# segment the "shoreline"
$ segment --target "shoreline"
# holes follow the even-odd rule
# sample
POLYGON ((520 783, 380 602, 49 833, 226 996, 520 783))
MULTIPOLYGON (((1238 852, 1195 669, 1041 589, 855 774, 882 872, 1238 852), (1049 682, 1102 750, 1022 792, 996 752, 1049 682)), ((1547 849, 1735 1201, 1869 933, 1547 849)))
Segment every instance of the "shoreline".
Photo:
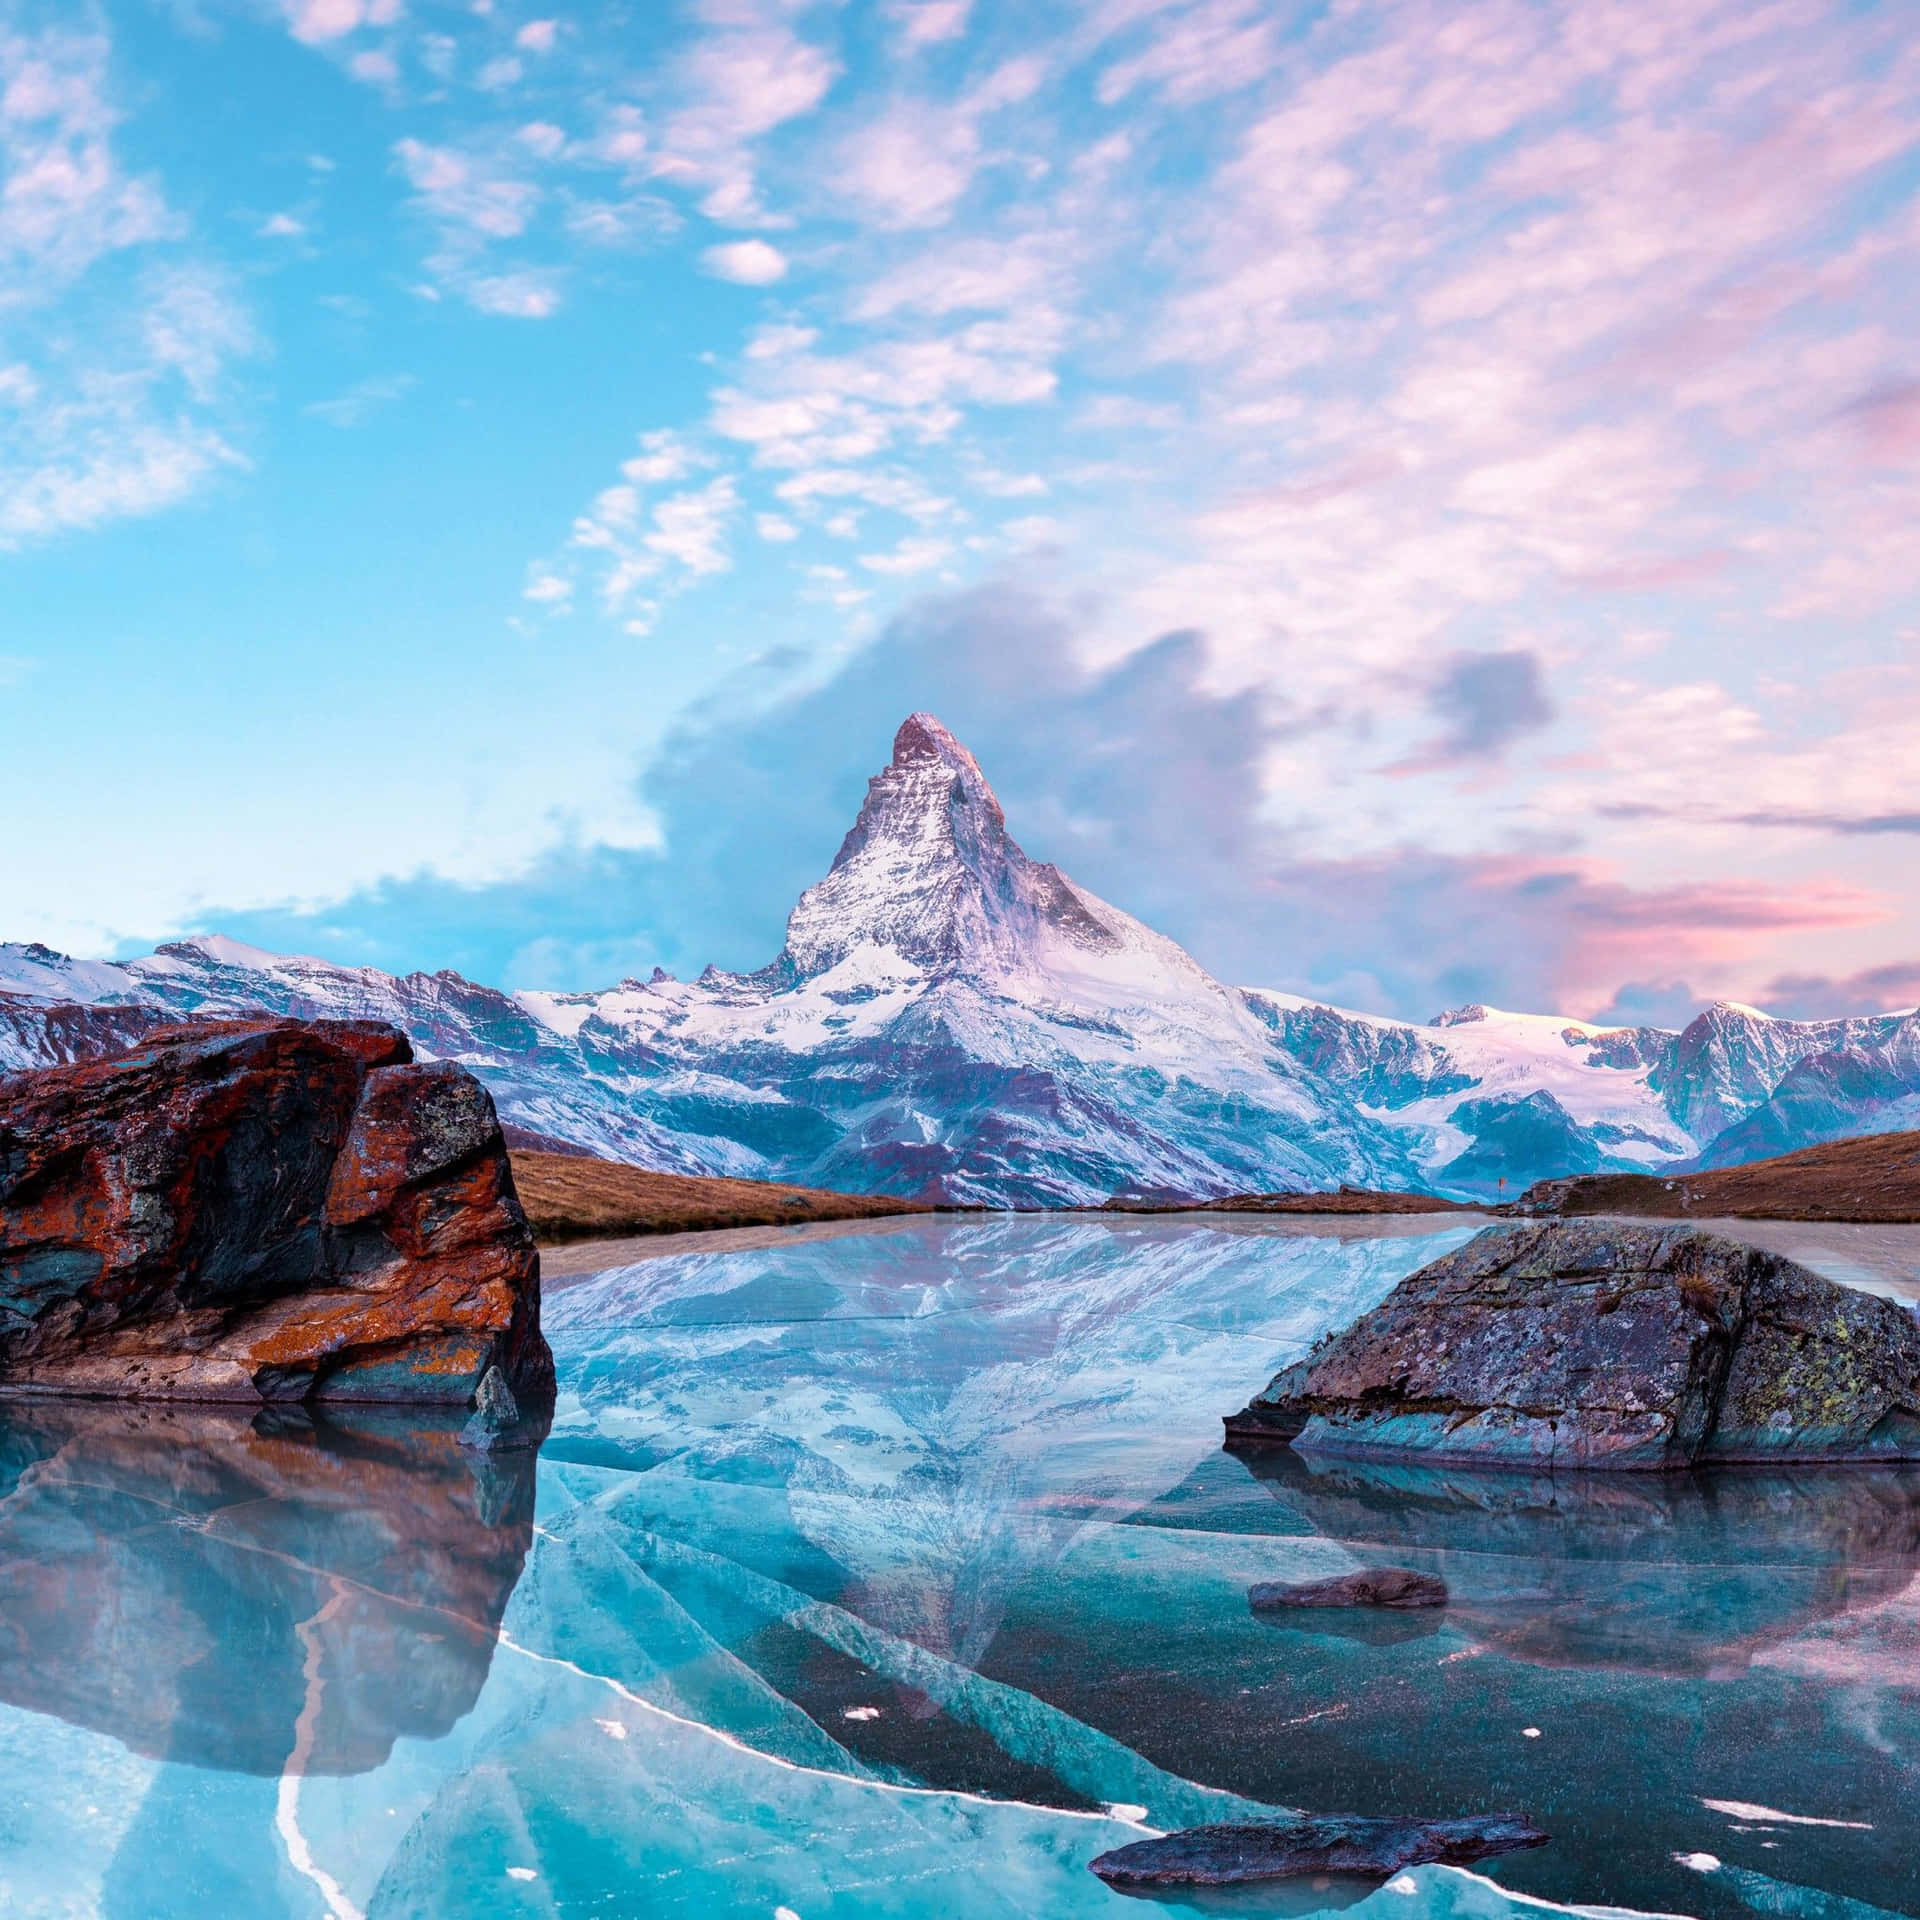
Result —
POLYGON ((1228 1213, 1201 1209, 1144 1216, 1098 1209, 966 1210, 890 1215, 872 1218, 756 1225, 540 1244, 543 1286, 568 1285, 615 1268, 668 1257, 779 1249, 809 1242, 913 1230, 933 1225, 971 1225, 986 1231, 1004 1223, 1045 1221, 1067 1226, 1101 1226, 1119 1234, 1141 1234, 1164 1228, 1206 1227, 1216 1232, 1263 1238, 1329 1238, 1343 1240, 1414 1238, 1458 1224, 1479 1227, 1499 1223, 1493 1215, 1471 1209, 1448 1214, 1228 1213))
POLYGON ((1893 1230, 1920 1225, 1920 1132, 1862 1136, 1705 1174, 1609 1174, 1540 1182, 1512 1201, 1471 1203, 1420 1192, 1386 1192, 1343 1187, 1326 1193, 1246 1193, 1208 1201, 1122 1197, 1088 1208, 968 1206, 710 1176, 661 1173, 595 1158, 513 1148, 514 1177, 548 1269, 555 1277, 605 1269, 604 1250, 619 1247, 632 1261, 742 1233, 774 1236, 725 1244, 783 1244, 797 1231, 849 1225, 892 1226, 903 1220, 970 1219, 984 1224, 1011 1219, 1099 1220, 1114 1226, 1185 1222, 1252 1230, 1259 1226, 1362 1238, 1443 1230, 1444 1223, 1592 1217, 1694 1224, 1766 1245, 1755 1229, 1779 1230, 1798 1242, 1791 1230, 1893 1230), (592 1249, 582 1258, 564 1250, 592 1249))

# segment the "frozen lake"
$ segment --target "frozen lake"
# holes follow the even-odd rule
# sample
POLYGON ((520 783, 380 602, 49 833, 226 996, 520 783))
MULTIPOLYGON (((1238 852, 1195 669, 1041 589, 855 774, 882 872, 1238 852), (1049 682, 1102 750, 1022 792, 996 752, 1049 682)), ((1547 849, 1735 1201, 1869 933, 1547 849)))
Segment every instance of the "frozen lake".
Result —
MULTIPOLYGON (((1239 1459, 1219 1451, 1219 1420, 1329 1325, 1344 1323, 1478 1223, 1032 1217, 903 1221, 659 1243, 609 1272, 554 1274, 546 1314, 563 1392, 541 1461, 469 1465, 443 1430, 239 1426, 197 1415, 18 1410, 0 1435, 0 1911, 135 1920, 196 1916, 1026 1916, 1140 1913, 1085 1871, 1093 1854, 1155 1829, 1291 1806, 1372 1813, 1529 1812, 1555 1839, 1475 1876, 1431 1868, 1402 1876, 1348 1910, 1372 1920, 1539 1914, 1539 1904, 1854 1920, 1920 1911, 1913 1815, 1920 1724, 1920 1469, 1552 1482, 1239 1459), (1384 1560, 1444 1574, 1455 1597, 1445 1614, 1280 1626, 1247 1610, 1246 1587, 1384 1560)), ((1852 1282, 1920 1292, 1920 1229, 1826 1230, 1794 1252, 1852 1282)), ((1299 1895, 1241 1897, 1231 1912, 1300 1912, 1299 1895)))

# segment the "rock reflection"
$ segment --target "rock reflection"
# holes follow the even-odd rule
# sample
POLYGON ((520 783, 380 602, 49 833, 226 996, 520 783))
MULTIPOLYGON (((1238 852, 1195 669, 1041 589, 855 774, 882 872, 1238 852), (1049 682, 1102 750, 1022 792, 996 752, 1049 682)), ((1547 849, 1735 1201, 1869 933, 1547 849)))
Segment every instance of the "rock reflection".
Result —
POLYGON ((125 1409, 70 1403, 8 1406, 0 1416, 0 1699, 111 1735, 142 1756, 252 1774, 353 1774, 381 1765, 399 1736, 437 1738, 471 1708, 488 1673, 499 1622, 531 1545, 533 1456, 470 1461, 454 1441, 459 1421, 430 1426, 357 1415, 351 1424, 302 1416, 252 1422, 217 1409, 125 1409))
POLYGON ((1878 1605, 1907 1589, 1920 1569, 1920 1468, 1843 1466, 1785 1471, 1727 1469, 1680 1474, 1536 1476, 1326 1460, 1314 1464, 1285 1448, 1246 1455, 1245 1466, 1281 1503, 1323 1536, 1444 1576, 1452 1592, 1446 1623, 1516 1659, 1540 1666, 1623 1668, 1652 1674, 1715 1677, 1741 1672, 1772 1646, 1838 1614, 1878 1605))

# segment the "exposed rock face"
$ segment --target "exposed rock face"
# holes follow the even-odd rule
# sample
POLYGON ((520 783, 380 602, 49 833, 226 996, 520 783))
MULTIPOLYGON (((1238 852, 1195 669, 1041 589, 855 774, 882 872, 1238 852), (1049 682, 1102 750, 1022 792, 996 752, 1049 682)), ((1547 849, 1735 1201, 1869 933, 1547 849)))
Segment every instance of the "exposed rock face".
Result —
POLYGON ((1694 1230, 1572 1222, 1489 1232, 1406 1279, 1380 1306, 1280 1375, 1226 1425, 1230 1440, 1290 1440, 1299 1451, 1572 1468, 1663 1469, 1724 1460, 1777 1462, 1920 1458, 1920 1323, 1898 1304, 1841 1287, 1784 1258, 1694 1230))
POLYGON ((1115 1849, 1092 1860, 1091 1870, 1112 1886, 1133 1887, 1189 1885, 1222 1886, 1310 1875, 1347 1875, 1383 1879, 1410 1867, 1432 1863, 1463 1866, 1505 1853, 1545 1844, 1550 1837, 1522 1818, 1508 1815, 1423 1821, 1344 1815, 1306 1816, 1287 1822, 1201 1826, 1115 1849))
POLYGON ((1288 1054, 1359 1103, 1388 1110, 1470 1089, 1476 1082, 1428 1031, 1396 1023, 1364 1021, 1319 1004, 1297 1004, 1252 990, 1243 996, 1253 1013, 1276 1032, 1288 1054))
POLYGON ((130 1048, 155 1030, 177 1023, 177 1016, 156 1007, 65 1003, 47 1004, 13 992, 0 991, 0 1069, 60 1065, 101 1058, 130 1048))
POLYGON ((538 1326, 538 1267, 489 1094, 459 1065, 416 1063, 402 1034, 372 1022, 266 1020, 167 1028, 120 1057, 0 1079, 0 1391, 258 1402, 307 1399, 465 1404, 489 1367, 498 1366, 523 1403, 550 1404, 553 1363, 538 1326))
POLYGON ((1442 1579, 1407 1569, 1372 1567, 1315 1581, 1296 1583, 1272 1582, 1258 1583, 1249 1589, 1249 1605, 1257 1611, 1335 1607, 1373 1607, 1397 1610, 1415 1610, 1444 1607, 1448 1604, 1448 1588, 1442 1579))
POLYGON ((1866 1030, 1843 1044, 1801 1057, 1786 1073, 1763 1104, 1713 1140, 1699 1162, 1703 1167, 1724 1168, 1787 1152, 1808 1143, 1864 1134, 1899 1131, 1920 1126, 1920 1012, 1899 1020, 1853 1021, 1847 1026, 1866 1030))
POLYGON ((1077 889, 1054 865, 1032 861, 1008 834, 1003 809, 970 752, 931 714, 917 713, 898 728, 889 765, 870 780, 867 798, 825 878, 802 894, 789 920, 786 947, 774 968, 794 978, 813 979, 839 965, 863 943, 877 946, 927 971, 1014 971, 1029 965, 1036 942, 1050 935, 1085 950, 1115 952, 1127 943, 1129 928, 1099 901, 1077 889))
POLYGON ((1459 1189, 1492 1189, 1510 1169, 1525 1168, 1538 1179, 1596 1172, 1605 1158, 1590 1130, 1582 1129, 1553 1094, 1540 1089, 1524 1097, 1491 1098, 1461 1102, 1448 1116, 1450 1123, 1471 1136, 1473 1144, 1441 1169, 1441 1180, 1459 1189))

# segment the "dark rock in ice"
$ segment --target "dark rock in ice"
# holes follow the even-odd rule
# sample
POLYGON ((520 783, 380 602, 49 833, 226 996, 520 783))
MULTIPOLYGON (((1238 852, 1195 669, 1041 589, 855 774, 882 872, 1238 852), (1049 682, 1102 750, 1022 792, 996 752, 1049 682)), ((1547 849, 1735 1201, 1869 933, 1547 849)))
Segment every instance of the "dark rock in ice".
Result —
POLYGON ((537 1448, 543 1436, 539 1426, 526 1421, 499 1367, 489 1367, 475 1394, 475 1410, 458 1436, 460 1446, 481 1451, 494 1451, 537 1448))
POLYGON ((1520 1817, 1507 1815, 1426 1821, 1325 1814, 1271 1823, 1206 1825, 1123 1846, 1092 1860, 1090 1870, 1115 1887, 1223 1886, 1308 1875, 1364 1875, 1384 1879, 1406 1868, 1431 1863, 1465 1866, 1490 1857, 1545 1844, 1550 1837, 1520 1817))
POLYGON ((454 1062, 416 1063, 404 1035, 375 1021, 265 1019, 202 1022, 149 1033, 133 1051, 0 1079, 0 1393, 278 1403, 314 1399, 463 1406, 490 1368, 499 1368, 523 1401, 551 1404, 552 1360, 539 1328, 539 1264, 489 1094, 454 1062))
POLYGON ((1782 1463, 1920 1458, 1920 1325, 1896 1303, 1837 1285, 1785 1258, 1693 1229, 1576 1221, 1490 1231, 1405 1279, 1381 1305, 1277 1376, 1250 1405, 1226 1419, 1228 1441, 1289 1442, 1300 1452, 1538 1468, 1672 1469, 1721 1461, 1782 1463))
POLYGON ((1350 1608, 1361 1607, 1409 1610, 1445 1607, 1450 1595, 1443 1579, 1402 1568, 1372 1567, 1311 1582, 1299 1583, 1269 1582, 1256 1584, 1249 1589, 1249 1604, 1256 1610, 1295 1608, 1350 1608))

